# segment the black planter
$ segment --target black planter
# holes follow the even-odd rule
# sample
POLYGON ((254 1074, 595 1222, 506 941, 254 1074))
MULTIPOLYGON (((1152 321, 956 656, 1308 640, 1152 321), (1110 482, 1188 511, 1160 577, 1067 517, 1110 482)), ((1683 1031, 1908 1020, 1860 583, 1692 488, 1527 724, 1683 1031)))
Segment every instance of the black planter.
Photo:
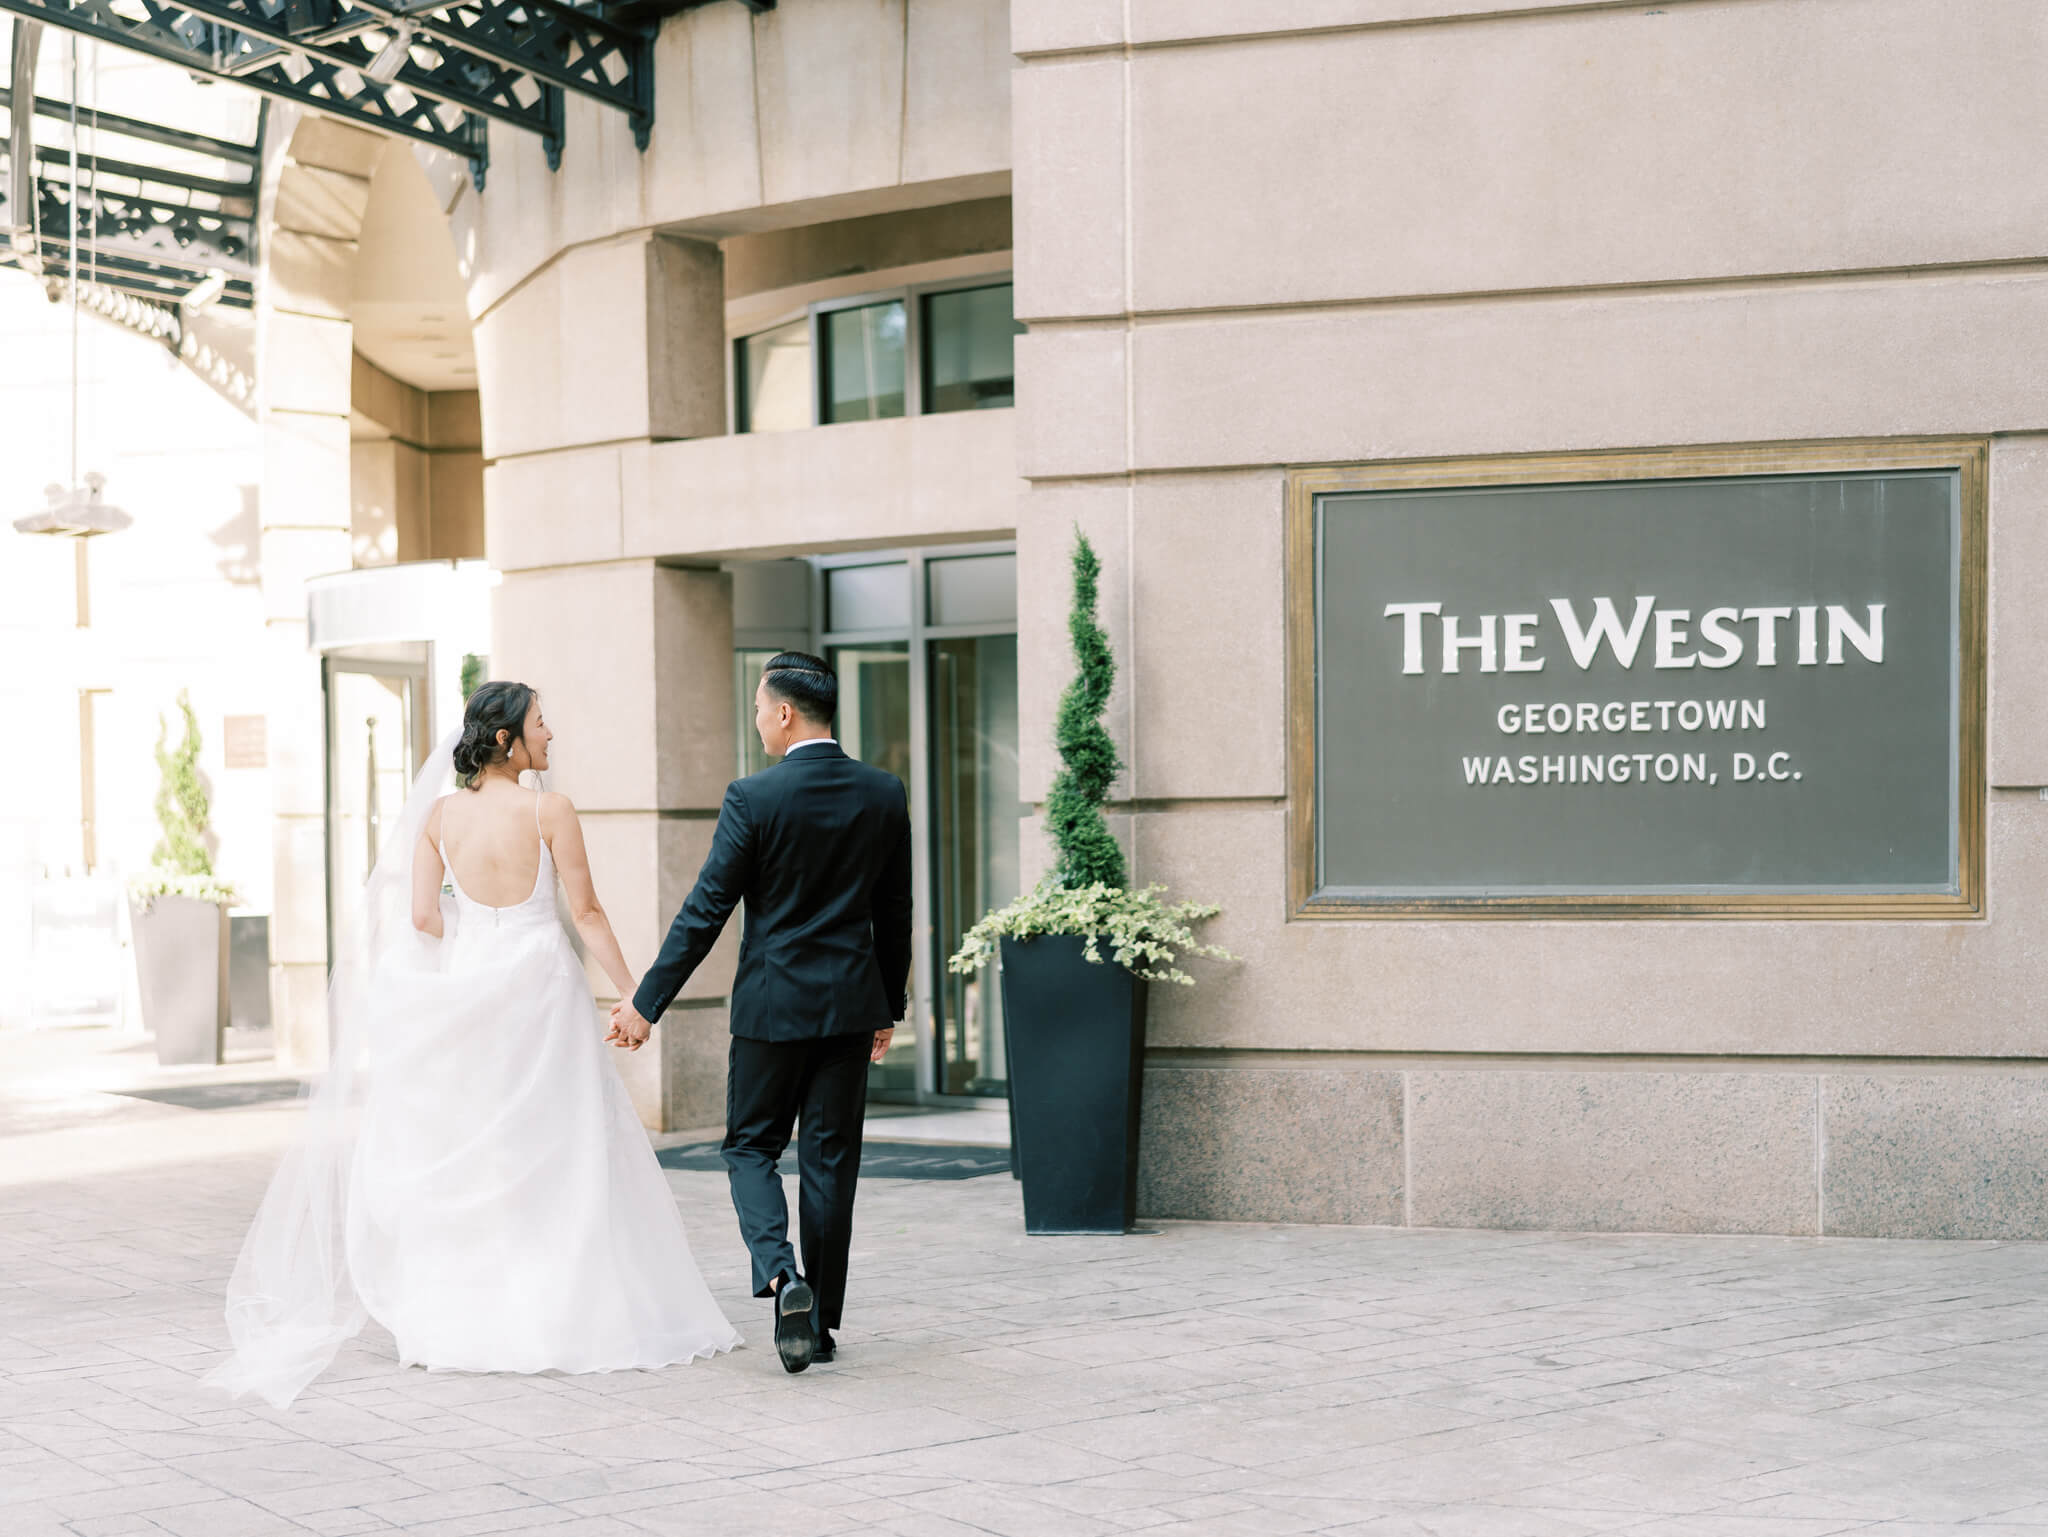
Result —
POLYGON ((1087 962, 1082 937, 1044 936, 1001 942, 1001 983, 1009 1045, 1016 1166, 1021 1175, 1027 1234, 1122 1234, 1135 1222, 1147 984, 1108 957, 1108 938, 1098 941, 1102 964, 1087 962))

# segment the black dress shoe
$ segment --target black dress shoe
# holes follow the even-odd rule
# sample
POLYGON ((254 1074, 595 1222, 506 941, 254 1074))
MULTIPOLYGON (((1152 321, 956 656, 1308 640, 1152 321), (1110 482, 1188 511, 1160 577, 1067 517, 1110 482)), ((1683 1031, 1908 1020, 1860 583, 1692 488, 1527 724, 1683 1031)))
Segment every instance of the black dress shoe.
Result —
POLYGON ((819 1331, 813 1355, 813 1364, 832 1362, 836 1354, 836 1341, 829 1331, 819 1331))
POLYGON ((786 1279, 775 1295, 775 1342, 780 1359, 786 1371, 793 1374, 806 1370, 816 1357, 817 1343, 812 1317, 815 1299, 811 1288, 800 1279, 786 1279))

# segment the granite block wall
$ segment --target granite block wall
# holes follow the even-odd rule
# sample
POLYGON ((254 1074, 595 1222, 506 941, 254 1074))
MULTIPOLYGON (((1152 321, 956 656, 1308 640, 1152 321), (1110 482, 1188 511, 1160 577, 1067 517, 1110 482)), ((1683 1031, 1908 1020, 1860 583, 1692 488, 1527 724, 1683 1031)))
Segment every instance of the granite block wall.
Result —
POLYGON ((1145 1217, 1510 1229, 1976 1239, 2048 1239, 2048 1073, 2028 1067, 1804 1070, 1736 1066, 1674 1071, 1662 1066, 1398 1066, 1338 1061, 1207 1065, 1177 1052, 1147 1067, 1139 1207, 1145 1217))

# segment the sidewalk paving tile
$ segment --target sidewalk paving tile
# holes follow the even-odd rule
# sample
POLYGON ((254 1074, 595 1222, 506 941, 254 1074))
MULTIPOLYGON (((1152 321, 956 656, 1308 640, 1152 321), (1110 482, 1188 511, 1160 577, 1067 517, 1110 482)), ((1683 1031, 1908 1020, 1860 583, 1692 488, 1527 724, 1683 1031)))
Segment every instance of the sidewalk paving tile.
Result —
POLYGON ((667 1174, 716 1297, 754 1342, 735 1354, 681 1368, 583 1377, 431 1373, 399 1367, 381 1331, 367 1329, 288 1413, 226 1399, 197 1380, 224 1356, 220 1293, 293 1111, 65 1102, 90 1139, 14 1105, 0 1041, 0 1159, 11 1133, 36 1136, 39 1165, 0 1184, 0 1537, 514 1537, 1109 1537, 1140 1532, 1195 1537, 1568 1537, 1624 1531, 1642 1537, 2048 1537, 2048 1245, 1170 1224, 1129 1239, 1028 1239, 1010 1178, 864 1183, 841 1361, 791 1378, 774 1361, 718 1174, 667 1174), (177 1162, 153 1159, 150 1140, 175 1124, 177 1162))

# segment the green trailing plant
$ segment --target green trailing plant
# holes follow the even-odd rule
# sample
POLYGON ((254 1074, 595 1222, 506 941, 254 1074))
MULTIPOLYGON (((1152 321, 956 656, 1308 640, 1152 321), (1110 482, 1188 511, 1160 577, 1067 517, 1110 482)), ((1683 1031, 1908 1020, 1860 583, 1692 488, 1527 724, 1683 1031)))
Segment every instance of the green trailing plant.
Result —
POLYGON ((1054 877, 1061 888, 1074 889, 1097 885, 1121 889, 1127 882, 1123 852, 1101 814, 1111 786, 1122 767, 1116 747, 1101 719, 1115 678, 1115 661, 1096 614, 1100 562, 1088 539, 1077 531, 1072 558, 1073 594, 1068 626, 1078 670, 1062 696, 1055 722, 1055 742, 1062 764, 1049 790, 1046 815, 1056 850, 1054 877))
POLYGON ((231 906, 238 900, 238 889, 230 882, 216 875, 186 875, 158 868, 143 872, 131 878, 128 884, 131 896, 146 905, 154 899, 163 896, 179 896, 231 906))
POLYGON ((164 872, 188 876, 211 876, 213 867, 204 843, 211 807, 197 768, 202 743, 198 724, 186 691, 181 690, 176 701, 183 718, 183 735, 176 747, 166 747, 169 727, 161 713, 155 755, 162 779, 154 806, 162 836, 152 855, 152 864, 164 872))
POLYGON ((485 679, 486 662, 483 657, 474 653, 467 653, 463 656, 460 672, 460 688, 465 703, 485 679))
POLYGON ((1112 958, 1138 976, 1153 981, 1192 985, 1194 979, 1178 968, 1179 959, 1190 954, 1233 960, 1228 950, 1199 941, 1191 925, 1218 915, 1219 907, 1192 902, 1168 903, 1159 884, 1133 891, 1101 884, 1065 888, 1050 876, 1032 892, 989 914, 967 931, 957 952, 949 960, 949 969, 958 975, 979 971, 996 957, 1001 938, 1021 940, 1056 935, 1085 937, 1085 959, 1101 963, 1100 939, 1107 937, 1112 958))
POLYGON ((1192 902, 1168 903, 1161 885, 1127 890, 1125 859, 1101 812, 1122 763, 1101 718, 1116 674, 1113 656, 1096 614, 1101 563, 1088 540, 1077 532, 1072 562, 1073 594, 1069 625, 1078 671, 1060 700, 1054 735, 1062 764, 1048 794, 1047 819, 1056 849, 1055 867, 1034 890, 986 916, 968 930, 947 965, 956 974, 976 973, 997 957, 1000 939, 1026 940, 1042 936, 1082 936, 1086 960, 1101 964, 1104 937, 1114 960, 1145 980, 1193 985, 1177 962, 1191 954, 1232 960, 1231 952, 1198 940, 1192 926, 1219 914, 1219 907, 1192 902))

